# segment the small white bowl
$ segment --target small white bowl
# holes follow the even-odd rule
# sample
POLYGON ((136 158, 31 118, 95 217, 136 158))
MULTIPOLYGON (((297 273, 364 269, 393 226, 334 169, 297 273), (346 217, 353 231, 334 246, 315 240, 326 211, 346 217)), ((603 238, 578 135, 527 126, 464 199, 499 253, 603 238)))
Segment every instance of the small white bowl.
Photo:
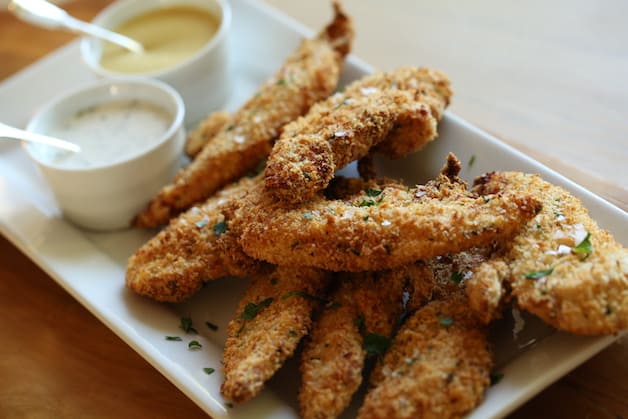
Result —
POLYGON ((84 86, 54 99, 37 112, 28 124, 27 131, 50 135, 71 118, 81 112, 101 105, 135 100, 160 107, 170 115, 170 121, 164 120, 165 131, 142 150, 133 150, 111 161, 80 168, 65 166, 54 159, 50 147, 31 143, 23 143, 27 152, 37 165, 47 181, 65 217, 79 226, 94 230, 111 230, 129 227, 132 219, 161 187, 173 178, 179 168, 185 139, 183 124, 185 109, 180 95, 172 88, 164 83, 154 80, 119 81, 101 81, 84 86))
POLYGON ((221 107, 225 102, 230 92, 231 80, 229 68, 228 35, 231 24, 231 8, 226 0, 163 0, 157 1, 135 0, 119 0, 105 9, 94 18, 93 23, 106 28, 113 29, 132 18, 160 8, 176 6, 189 6, 207 11, 220 20, 218 30, 206 45, 189 58, 171 67, 152 72, 135 74, 112 72, 102 67, 100 63, 103 42, 90 36, 81 40, 81 52, 83 59, 92 71, 107 78, 135 79, 139 77, 156 78, 173 86, 181 95, 186 106, 186 126, 195 124, 211 112, 221 107))

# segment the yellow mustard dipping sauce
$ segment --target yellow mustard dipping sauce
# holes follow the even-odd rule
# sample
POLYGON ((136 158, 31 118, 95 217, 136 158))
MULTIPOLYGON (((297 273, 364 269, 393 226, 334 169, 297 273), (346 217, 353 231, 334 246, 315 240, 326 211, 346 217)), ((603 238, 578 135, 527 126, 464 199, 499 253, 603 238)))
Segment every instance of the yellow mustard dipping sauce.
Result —
POLYGON ((104 68, 113 72, 126 73, 148 73, 174 66, 192 56, 199 50, 214 36, 220 24, 219 18, 205 10, 188 6, 174 6, 145 13, 131 19, 112 30, 127 36, 139 42, 144 46, 145 52, 141 54, 134 53, 116 45, 104 43, 100 64, 104 68))

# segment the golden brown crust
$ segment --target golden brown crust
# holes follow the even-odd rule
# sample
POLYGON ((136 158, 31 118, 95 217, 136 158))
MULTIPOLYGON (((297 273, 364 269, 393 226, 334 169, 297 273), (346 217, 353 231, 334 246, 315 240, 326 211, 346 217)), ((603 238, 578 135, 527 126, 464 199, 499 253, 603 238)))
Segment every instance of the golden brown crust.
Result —
POLYGON ((196 206, 172 220, 170 224, 135 252, 128 261, 126 273, 126 285, 136 293, 150 297, 158 301, 179 302, 189 297, 199 290, 204 282, 224 276, 245 276, 263 269, 264 264, 247 256, 242 251, 237 241, 238 235, 231 227, 234 210, 234 202, 259 180, 245 178, 240 181, 224 189, 201 205, 196 206))
POLYGON ((299 396, 302 418, 331 418, 339 416, 349 404, 354 393, 362 383, 362 372, 368 352, 364 349, 365 341, 376 335, 385 341, 391 336, 403 311, 403 293, 409 283, 419 281, 414 277, 422 273, 420 265, 414 264, 387 271, 346 274, 341 275, 339 289, 332 295, 330 303, 316 321, 302 353, 300 368, 302 375, 302 381, 299 396))
POLYGON ((234 114, 229 124, 211 139, 191 163, 179 172, 171 184, 165 186, 151 201, 145 210, 136 217, 134 225, 140 227, 153 227, 166 223, 169 219, 209 196, 221 187, 254 169, 270 152, 272 141, 277 138, 283 125, 306 112, 313 103, 328 96, 336 86, 345 54, 349 50, 353 35, 352 23, 336 4, 336 15, 333 22, 315 39, 304 40, 297 51, 290 56, 278 72, 260 88, 259 92, 234 114))
POLYGON ((301 202, 313 197, 316 191, 326 188, 335 171, 364 156, 373 148, 392 157, 399 157, 419 149, 437 136, 436 125, 450 99, 449 81, 443 74, 433 69, 404 67, 390 73, 375 73, 352 83, 342 92, 314 105, 306 115, 285 126, 281 136, 272 149, 266 170, 266 187, 275 197, 289 203, 301 202))
POLYGON ((277 267, 272 273, 254 276, 238 306, 234 317, 229 324, 223 357, 224 373, 224 381, 221 387, 221 392, 226 399, 239 403, 249 400, 261 391, 265 383, 293 353, 302 337, 308 334, 311 324, 312 311, 319 305, 318 299, 322 297, 330 279, 329 274, 319 270, 304 268, 277 267))
POLYGON ((396 335, 390 348, 371 376, 373 387, 368 393, 358 415, 359 418, 450 418, 461 417, 479 404, 490 382, 489 375, 492 363, 486 332, 467 308, 466 299, 458 293, 445 300, 432 302, 409 317, 396 335))
POLYGON ((334 306, 325 309, 314 323, 312 330, 305 343, 300 362, 301 384, 298 396, 301 416, 305 419, 337 417, 348 405, 353 394, 362 382, 362 370, 366 354, 362 347, 363 339, 356 323, 358 315, 352 296, 353 290, 348 281, 341 285, 332 297, 334 306))
POLYGON ((252 189, 237 212, 237 222, 242 232, 240 243, 246 253, 253 257, 281 265, 302 265, 337 271, 356 271, 388 269, 418 260, 461 251, 474 246, 486 245, 494 240, 514 234, 522 224, 534 216, 537 209, 537 201, 519 193, 501 193, 480 197, 468 191, 464 183, 441 174, 436 181, 414 188, 391 184, 380 185, 375 182, 366 182, 363 190, 359 193, 341 200, 326 200, 321 197, 288 209, 268 195, 261 184, 252 189))
POLYGON ((205 120, 200 123, 198 127, 189 134, 186 141, 185 150, 186 154, 191 158, 194 158, 202 149, 205 145, 210 140, 229 124, 231 117, 230 113, 225 111, 218 111, 210 114, 205 120))
MULTIPOLYGON (((498 275, 506 287, 510 288, 518 306, 536 315, 556 328, 578 334, 610 334, 628 328, 628 250, 617 243, 607 231, 601 229, 590 217, 586 209, 578 199, 560 187, 549 184, 538 176, 514 172, 495 172, 476 180, 478 193, 492 193, 496 189, 535 195, 542 201, 543 209, 512 241, 506 243, 501 253, 495 255, 504 261, 509 270, 498 275), (590 250, 585 252, 587 233, 590 250)), ((477 292, 478 300, 473 306, 482 308, 482 294, 477 292)), ((489 302, 489 306, 496 304, 489 302)))

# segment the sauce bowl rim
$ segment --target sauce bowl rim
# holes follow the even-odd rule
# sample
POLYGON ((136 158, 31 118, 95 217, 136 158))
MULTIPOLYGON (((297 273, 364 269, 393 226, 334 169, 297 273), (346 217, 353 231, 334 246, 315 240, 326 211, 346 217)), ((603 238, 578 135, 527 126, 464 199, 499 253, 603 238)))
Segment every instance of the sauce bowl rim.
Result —
MULTIPOLYGON (((212 0, 217 4, 221 12, 219 27, 213 35, 198 51, 180 62, 162 69, 148 72, 130 73, 112 71, 104 68, 100 63, 100 56, 96 50, 95 45, 101 45, 103 41, 89 36, 81 38, 80 48, 83 61, 95 72, 101 76, 132 79, 137 78, 160 78, 169 76, 201 59, 205 54, 216 48, 219 43, 225 38, 231 25, 232 15, 231 5, 225 0, 212 0)), ((105 8, 91 21, 108 29, 114 29, 105 21, 119 13, 124 13, 125 9, 135 4, 145 5, 149 3, 139 0, 118 0, 105 8)), ((201 7, 199 1, 189 0, 164 0, 146 6, 141 6, 142 10, 137 13, 131 14, 120 21, 122 23, 149 11, 157 10, 172 6, 178 6, 201 7)))
MULTIPOLYGON (((97 99, 111 98, 111 94, 102 94, 103 90, 108 92, 112 87, 119 87, 153 89, 165 94, 170 102, 168 108, 173 107, 174 111, 166 131, 162 134, 147 148, 141 152, 135 153, 115 161, 82 168, 72 167, 64 167, 45 160, 34 150, 41 145, 23 142, 22 145, 29 156, 37 163, 49 169, 61 172, 75 173, 79 172, 84 173, 112 169, 137 160, 149 154, 176 135, 177 131, 183 129, 183 123, 185 115, 185 105, 180 95, 175 89, 164 82, 152 79, 107 79, 84 84, 53 98, 42 106, 29 120, 26 129, 33 132, 46 133, 34 129, 43 118, 60 107, 74 108, 73 113, 82 110, 72 105, 72 101, 78 97, 92 93, 94 104, 102 104, 114 102, 116 99, 100 101, 97 99)), ((160 100, 141 99, 161 107, 167 103, 160 100)))

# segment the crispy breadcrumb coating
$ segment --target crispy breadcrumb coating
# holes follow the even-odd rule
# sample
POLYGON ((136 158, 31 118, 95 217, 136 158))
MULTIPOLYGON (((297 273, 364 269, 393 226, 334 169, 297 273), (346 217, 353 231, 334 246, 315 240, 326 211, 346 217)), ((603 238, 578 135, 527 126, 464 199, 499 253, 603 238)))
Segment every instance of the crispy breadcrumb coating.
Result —
POLYGON ((363 191, 341 200, 327 200, 321 197, 288 209, 267 194, 262 185, 256 185, 246 197, 237 212, 237 223, 241 232, 240 243, 245 252, 252 257, 280 265, 302 265, 337 271, 356 271, 389 269, 418 260, 461 251, 471 247, 485 245, 496 239, 512 235, 537 212, 537 200, 523 194, 502 192, 481 197, 468 191, 465 184, 455 176, 446 176, 459 169, 459 162, 450 154, 449 162, 437 179, 425 185, 412 188, 388 183, 381 185, 373 181, 365 182, 363 191))
POLYGON ((302 337, 308 334, 312 322, 311 318, 313 310, 319 306, 331 277, 328 273, 316 269, 277 267, 273 272, 254 276, 239 304, 234 317, 229 324, 223 357, 224 373, 224 382, 221 387, 221 392, 226 399, 239 403, 249 400, 255 396, 262 390, 265 383, 293 353, 302 337))
POLYGON ((481 312, 485 309, 485 319, 489 320, 496 315, 499 304, 498 294, 503 290, 510 291, 519 307, 536 315, 554 327, 571 333, 591 335, 616 333, 628 327, 628 250, 615 241, 609 232, 601 229, 578 199, 560 187, 551 184, 534 175, 517 172, 494 172, 476 180, 475 190, 481 194, 492 194, 498 189, 520 194, 532 194, 542 201, 543 209, 512 241, 506 242, 488 266, 480 266, 467 285, 472 307, 481 312))
POLYGON ((207 142, 216 135, 224 128, 227 127, 231 120, 231 116, 229 112, 223 111, 218 111, 210 114, 205 120, 200 123, 198 127, 189 134, 186 141, 185 150, 186 154, 191 158, 194 158, 202 149, 207 142))
POLYGON ((205 281, 225 276, 245 276, 263 269, 265 264, 249 257, 243 253, 237 241, 238 235, 231 227, 235 203, 254 183, 260 183, 258 179, 243 178, 242 180, 224 189, 201 205, 196 206, 172 220, 170 224, 135 252, 128 261, 126 273, 126 285, 136 293, 150 297, 158 301, 179 302, 189 297, 199 290, 205 281))
POLYGON ((486 330, 479 323, 468 309, 466 299, 463 294, 457 293, 444 300, 432 302, 417 311, 407 319, 395 337, 390 348, 371 376, 371 382, 374 386, 367 394, 357 417, 361 418, 451 418, 462 417, 478 405, 490 383, 489 377, 492 361, 488 345, 486 330))
POLYGON ((167 185, 151 200, 146 209, 135 218, 133 224, 138 227, 153 227, 167 223, 170 218, 212 195, 219 188, 252 170, 268 155, 273 141, 278 137, 283 126, 308 110, 313 103, 328 96, 336 87, 344 58, 348 52, 353 38, 353 30, 351 21, 338 4, 334 2, 335 18, 315 39, 304 40, 296 52, 291 55, 277 73, 260 88, 259 92, 234 113, 231 121, 207 143, 193 161, 179 172, 171 184, 167 185))
POLYGON ((441 73, 433 69, 405 67, 390 73, 376 73, 353 82, 342 92, 314 105, 306 115, 285 126, 281 136, 272 149, 266 170, 266 187, 275 197, 289 203, 302 202, 313 197, 317 191, 325 188, 336 171, 352 161, 365 157, 372 148, 393 157, 399 157, 421 148, 437 136, 436 125, 450 99, 449 80, 441 73))
POLYGON ((362 383, 362 373, 366 359, 375 343, 383 344, 390 338, 403 311, 403 293, 411 281, 418 282, 414 277, 421 276, 426 267, 421 264, 414 264, 387 271, 340 274, 340 284, 337 290, 330 298, 330 302, 315 322, 311 333, 304 346, 300 364, 302 379, 299 395, 302 418, 329 418, 338 417, 348 406, 354 393, 362 383))

